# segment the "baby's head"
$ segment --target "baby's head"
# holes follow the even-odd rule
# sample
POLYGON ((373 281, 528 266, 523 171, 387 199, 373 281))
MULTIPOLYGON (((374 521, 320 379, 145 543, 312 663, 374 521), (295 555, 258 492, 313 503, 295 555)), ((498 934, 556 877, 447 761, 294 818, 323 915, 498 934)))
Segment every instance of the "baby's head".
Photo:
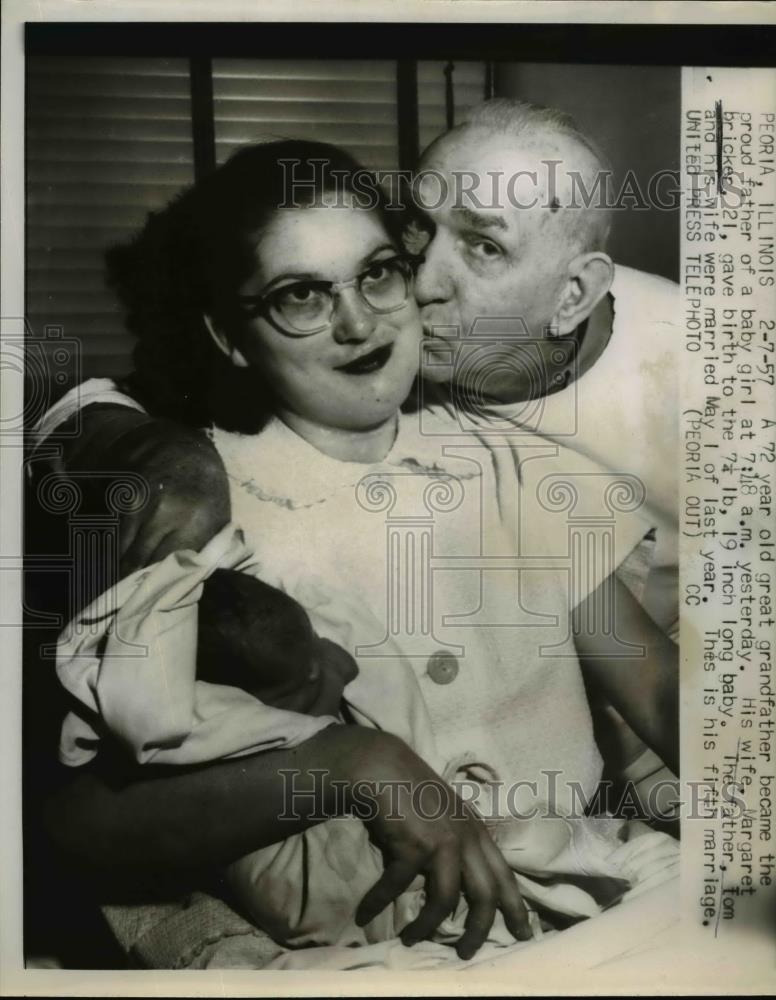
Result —
POLYGON ((305 610, 288 595, 247 574, 232 570, 217 570, 205 581, 199 604, 197 675, 199 680, 241 688, 267 704, 310 715, 338 714, 343 687, 357 676, 357 667, 351 656, 335 644, 316 635, 305 610))

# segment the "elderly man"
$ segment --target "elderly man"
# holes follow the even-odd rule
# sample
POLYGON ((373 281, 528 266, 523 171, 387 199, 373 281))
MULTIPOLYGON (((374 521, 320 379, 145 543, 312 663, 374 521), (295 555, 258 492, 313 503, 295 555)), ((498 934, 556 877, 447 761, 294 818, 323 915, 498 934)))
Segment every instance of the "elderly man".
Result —
MULTIPOLYGON (((474 109, 463 123, 434 142, 425 153, 415 187, 429 233, 415 287, 427 335, 423 373, 426 381, 452 384, 440 401, 455 412, 463 429, 469 427, 528 428, 577 449, 609 469, 637 476, 646 488, 646 510, 657 529, 656 552, 641 602, 653 619, 674 639, 678 630, 677 394, 678 287, 666 279, 614 265, 605 251, 611 213, 606 204, 607 163, 593 144, 564 113, 508 99, 493 99, 474 109)), ((631 764, 644 748, 619 725, 619 766, 631 764)), ((627 774, 637 781, 660 767, 654 755, 643 755, 627 774)), ((426 391, 424 402, 440 397, 426 391)))

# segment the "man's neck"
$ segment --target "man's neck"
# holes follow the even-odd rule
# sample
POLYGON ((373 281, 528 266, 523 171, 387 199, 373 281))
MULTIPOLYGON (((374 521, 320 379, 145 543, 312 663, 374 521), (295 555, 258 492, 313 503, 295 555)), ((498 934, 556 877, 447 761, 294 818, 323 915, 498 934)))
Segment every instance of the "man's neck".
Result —
POLYGON ((530 377, 524 379, 505 376, 502 385, 488 385, 492 402, 502 404, 518 403, 551 395, 562 390, 581 377, 594 366, 606 348, 612 333, 614 317, 613 299, 607 294, 593 310, 585 324, 581 324, 573 334, 574 344, 568 352, 568 361, 559 365, 551 359, 560 344, 573 338, 558 340, 549 338, 541 342, 540 349, 543 353, 542 363, 539 367, 541 375, 538 379, 535 364, 531 365, 530 377))
POLYGON ((588 319, 587 328, 585 335, 579 348, 577 362, 575 366, 576 371, 572 375, 571 382, 579 378, 587 372, 598 360, 608 345, 613 330, 614 314, 613 296, 606 294, 595 308, 588 319))

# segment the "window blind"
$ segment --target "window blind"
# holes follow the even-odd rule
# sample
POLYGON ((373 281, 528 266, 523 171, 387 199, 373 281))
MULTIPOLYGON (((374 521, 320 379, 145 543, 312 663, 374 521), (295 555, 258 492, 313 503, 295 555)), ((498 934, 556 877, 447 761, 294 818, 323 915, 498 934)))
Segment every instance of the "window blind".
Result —
POLYGON ((214 112, 217 162, 221 163, 239 146, 257 139, 270 137, 299 138, 327 141, 345 148, 370 169, 394 169, 398 166, 396 88, 396 62, 380 60, 270 60, 214 59, 213 64, 214 112))
MULTIPOLYGON (((27 316, 33 336, 53 353, 58 345, 45 339, 46 326, 61 327, 63 336, 79 341, 82 376, 118 374, 129 370, 131 343, 112 293, 104 285, 103 253, 108 245, 126 239, 142 225, 148 212, 164 205, 176 191, 193 180, 188 59, 33 57, 27 62, 26 179, 27 316)), ((70 359, 71 374, 78 366, 70 359)))

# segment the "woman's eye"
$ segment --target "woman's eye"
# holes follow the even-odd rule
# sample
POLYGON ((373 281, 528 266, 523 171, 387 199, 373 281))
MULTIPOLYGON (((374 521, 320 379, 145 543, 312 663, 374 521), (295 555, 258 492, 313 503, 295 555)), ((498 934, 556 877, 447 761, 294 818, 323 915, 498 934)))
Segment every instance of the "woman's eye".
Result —
POLYGON ((273 296, 273 307, 287 317, 296 318, 317 316, 327 308, 328 301, 326 292, 314 284, 298 283, 278 289, 273 296))
POLYGON ((278 289, 276 293, 276 303, 283 308, 292 309, 320 307, 325 296, 321 289, 311 284, 300 283, 278 289))
POLYGON ((281 295, 288 301, 299 303, 303 303, 309 301, 315 294, 315 290, 309 286, 300 285, 292 286, 285 289, 281 290, 281 295))
POLYGON ((388 264, 383 262, 375 262, 369 267, 365 273, 366 278, 371 281, 379 281, 387 277, 390 272, 390 268, 388 264))

